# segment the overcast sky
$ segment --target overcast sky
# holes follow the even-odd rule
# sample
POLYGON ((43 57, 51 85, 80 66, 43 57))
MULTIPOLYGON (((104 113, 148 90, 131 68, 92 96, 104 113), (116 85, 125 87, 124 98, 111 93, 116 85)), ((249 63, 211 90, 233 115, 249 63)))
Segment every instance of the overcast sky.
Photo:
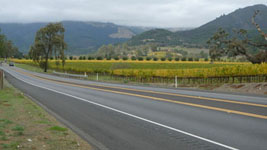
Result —
POLYGON ((35 22, 47 22, 67 20, 90 21, 110 22, 123 25, 140 26, 167 27, 196 27, 208 22, 223 14, 227 14, 237 9, 256 4, 267 4, 267 0, 0 0, 0 22, 18 22, 22 23, 35 22))

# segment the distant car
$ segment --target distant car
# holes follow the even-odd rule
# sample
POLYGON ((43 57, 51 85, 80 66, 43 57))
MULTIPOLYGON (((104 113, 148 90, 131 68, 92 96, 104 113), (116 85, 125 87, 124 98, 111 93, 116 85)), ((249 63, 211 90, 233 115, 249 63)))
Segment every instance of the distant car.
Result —
POLYGON ((10 61, 9 66, 14 66, 14 64, 15 63, 11 62, 10 61))

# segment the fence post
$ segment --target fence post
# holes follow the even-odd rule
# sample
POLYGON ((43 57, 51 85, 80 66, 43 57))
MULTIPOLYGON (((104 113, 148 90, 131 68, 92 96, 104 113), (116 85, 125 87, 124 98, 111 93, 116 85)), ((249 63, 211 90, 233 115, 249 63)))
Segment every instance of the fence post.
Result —
POLYGON ((178 85, 177 81, 178 83, 177 79, 177 76, 175 76, 175 87, 176 89, 178 85))
POLYGON ((98 82, 99 76, 98 78, 98 74, 97 72, 96 79, 98 82))
POLYGON ((0 90, 3 89, 3 81, 4 75, 3 74, 3 70, 0 70, 0 90))

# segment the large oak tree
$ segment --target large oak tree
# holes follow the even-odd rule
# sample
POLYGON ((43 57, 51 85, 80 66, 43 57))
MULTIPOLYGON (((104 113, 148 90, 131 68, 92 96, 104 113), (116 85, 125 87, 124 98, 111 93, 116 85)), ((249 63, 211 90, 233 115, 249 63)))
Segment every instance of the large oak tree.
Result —
POLYGON ((247 60, 253 63, 258 63, 267 62, 267 34, 262 31, 260 27, 255 21, 255 17, 258 15, 259 11, 255 11, 255 12, 251 20, 254 25, 259 33, 259 38, 255 39, 249 38, 246 30, 242 29, 233 31, 235 35, 229 35, 225 30, 221 29, 220 29, 211 37, 207 43, 209 44, 210 54, 211 60, 215 60, 215 59, 225 55, 232 56, 236 56, 240 55, 245 56, 247 60), (251 53, 251 51, 257 52, 256 53, 256 54, 251 53))
POLYGON ((64 66, 65 60, 64 51, 66 48, 66 44, 64 41, 64 34, 65 30, 62 24, 60 23, 51 23, 46 26, 38 30, 36 34, 34 43, 31 47, 29 54, 32 59, 36 62, 39 63, 40 67, 44 69, 44 72, 47 72, 48 66, 48 62, 49 58, 54 56, 57 59, 61 59, 62 61, 63 66, 64 66))

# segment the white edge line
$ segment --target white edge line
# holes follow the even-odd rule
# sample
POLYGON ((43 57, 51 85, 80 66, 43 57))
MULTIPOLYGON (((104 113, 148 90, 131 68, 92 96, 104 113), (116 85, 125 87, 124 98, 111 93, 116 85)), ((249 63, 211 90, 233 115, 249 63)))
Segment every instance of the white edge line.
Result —
MULTIPOLYGON (((19 78, 12 75, 14 77, 28 84, 51 91, 57 93, 74 98, 79 100, 93 104, 110 110, 126 115, 143 121, 147 122, 172 130, 186 135, 191 136, 195 138, 200 139, 207 142, 212 143, 216 145, 218 145, 225 148, 233 150, 240 150, 238 149, 224 144, 218 143, 220 142, 213 141, 209 139, 195 135, 191 133, 184 131, 159 123, 134 115, 117 109, 109 107, 110 106, 103 105, 92 101, 86 100, 86 99, 75 96, 65 93, 55 90, 41 86, 37 85, 34 84, 19 78)), ((11 73, 5 69, 3 70, 7 71, 10 75, 11 73)))

